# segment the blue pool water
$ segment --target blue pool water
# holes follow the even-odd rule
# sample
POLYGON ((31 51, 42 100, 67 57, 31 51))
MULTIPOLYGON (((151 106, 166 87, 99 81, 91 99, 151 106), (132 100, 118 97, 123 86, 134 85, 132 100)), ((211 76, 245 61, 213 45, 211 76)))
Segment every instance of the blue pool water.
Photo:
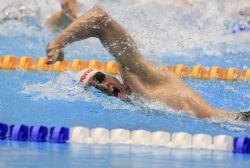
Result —
MULTIPOLYGON (((250 136, 250 124, 236 123, 223 123, 218 120, 201 120, 173 110, 158 103, 132 97, 135 103, 124 102, 118 99, 104 95, 92 88, 85 90, 78 88, 72 80, 73 72, 52 72, 11 70, 0 70, 0 122, 11 124, 20 124, 33 125, 42 124, 48 126, 60 125, 69 127, 82 126, 90 128, 103 127, 108 129, 121 128, 131 130, 142 129, 150 131, 157 131, 161 130, 170 132, 183 131, 191 133, 204 133, 212 135, 224 134, 234 136, 250 136)), ((107 1, 101 3, 113 16, 128 29, 137 42, 141 50, 149 61, 158 65, 173 64, 182 64, 191 65, 200 64, 208 67, 214 65, 244 69, 250 67, 250 41, 239 36, 250 34, 230 35, 230 31, 221 23, 212 19, 219 16, 219 20, 234 19, 234 18, 218 15, 220 10, 208 13, 213 6, 219 7, 230 4, 215 4, 199 1, 192 7, 179 12, 180 7, 172 4, 162 5, 159 1, 139 2, 133 3, 128 1, 116 2, 107 1), (156 18, 162 15, 166 20, 160 21, 156 18), (201 8, 205 14, 201 14, 201 8)), ((35 143, 0 141, 0 167, 119 167, 245 167, 249 167, 250 161, 250 155, 234 154, 226 152, 215 152, 204 150, 172 150, 165 148, 157 148, 138 146, 63 144, 35 143)), ((45 49, 47 42, 56 34, 43 28, 41 23, 45 16, 58 9, 58 2, 54 2, 54 6, 50 6, 48 0, 39 2, 26 0, 18 2, 10 1, 5 7, 13 12, 20 12, 19 8, 22 4, 28 12, 18 21, 11 19, 0 23, 0 55, 7 55, 40 57, 45 55, 45 49)), ((208 80, 182 79, 186 83, 196 91, 210 104, 218 108, 246 111, 250 109, 250 82, 241 82, 208 80)), ((100 44, 97 39, 89 39, 83 42, 78 42, 65 49, 66 59, 97 59, 101 61, 105 61, 113 59, 100 44)), ((89 9, 93 2, 87 2, 83 10, 89 9)))
POLYGON ((44 144, 31 143, 1 142, 1 167, 74 167, 140 167, 193 167, 197 168, 202 167, 219 167, 223 168, 226 167, 230 168, 237 167, 249 167, 249 155, 235 155, 231 153, 223 152, 198 151, 186 150, 171 150, 164 148, 156 148, 133 146, 132 147, 126 146, 92 145, 91 146, 74 144, 75 145, 67 145, 42 143, 44 144))

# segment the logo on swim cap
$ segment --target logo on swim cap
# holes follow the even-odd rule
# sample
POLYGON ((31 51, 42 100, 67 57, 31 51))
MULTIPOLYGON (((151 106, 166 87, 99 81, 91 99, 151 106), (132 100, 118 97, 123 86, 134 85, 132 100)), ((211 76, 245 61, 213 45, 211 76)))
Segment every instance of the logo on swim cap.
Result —
POLYGON ((76 74, 76 78, 75 78, 79 83, 88 84, 89 79, 95 75, 95 74, 100 71, 95 70, 97 69, 92 68, 89 68, 85 69, 81 71, 76 74))

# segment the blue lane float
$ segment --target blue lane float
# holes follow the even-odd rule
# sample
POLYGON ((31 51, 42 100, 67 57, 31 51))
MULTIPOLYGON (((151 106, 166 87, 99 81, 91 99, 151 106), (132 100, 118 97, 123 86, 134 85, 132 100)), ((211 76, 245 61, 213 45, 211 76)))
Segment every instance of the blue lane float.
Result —
POLYGON ((236 153, 250 153, 250 138, 246 137, 235 137, 234 140, 234 148, 233 152, 236 153))
POLYGON ((234 34, 242 32, 248 32, 250 30, 249 26, 247 26, 243 24, 235 24, 233 28, 232 33, 234 34))
POLYGON ((10 128, 10 133, 9 138, 10 140, 21 141, 27 141, 28 139, 28 126, 21 124, 17 124, 15 125, 11 125, 10 128))
POLYGON ((218 135, 213 137, 205 134, 198 134, 192 135, 184 132, 180 132, 172 133, 172 139, 170 133, 166 132, 159 131, 155 132, 151 132, 143 130, 135 130, 131 132, 129 130, 119 129, 114 129, 110 131, 104 128, 97 128, 90 130, 86 128, 82 127, 77 127, 69 128, 61 126, 54 126, 49 129, 45 126, 39 125, 29 127, 23 124, 10 125, 10 127, 6 124, 0 122, 0 140, 5 140, 9 130, 9 140, 22 141, 44 142, 57 143, 77 143, 78 141, 81 143, 90 143, 105 144, 110 143, 114 144, 119 143, 124 144, 145 145, 158 145, 172 148, 177 144, 176 148, 180 148, 181 143, 185 143, 189 142, 188 148, 197 149, 204 147, 199 144, 207 143, 204 149, 230 151, 234 153, 244 153, 250 154, 250 137, 233 137, 225 135, 218 135), (161 143, 163 139, 167 142, 161 145, 161 143), (174 137, 177 137, 178 142, 175 142, 174 137), (212 144, 212 137, 214 142, 212 144), (49 138, 47 138, 49 132, 49 138), (135 141, 139 139, 139 142, 135 141), (145 141, 148 140, 148 143, 145 141))
POLYGON ((54 126, 56 127, 51 127, 50 130, 50 142, 55 143, 66 143, 69 139, 69 128, 58 126, 54 126))
POLYGON ((48 133, 48 128, 44 126, 40 125, 36 126, 31 126, 30 129, 30 141, 39 142, 46 142, 46 140, 48 133))
POLYGON ((1 123, 0 124, 0 138, 1 140, 5 140, 6 138, 6 137, 8 130, 8 125, 1 123))

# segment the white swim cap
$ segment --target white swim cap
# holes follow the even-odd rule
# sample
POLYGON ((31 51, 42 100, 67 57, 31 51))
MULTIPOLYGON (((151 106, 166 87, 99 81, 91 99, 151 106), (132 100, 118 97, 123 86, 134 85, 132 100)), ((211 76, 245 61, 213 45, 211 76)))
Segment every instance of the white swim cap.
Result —
POLYGON ((87 85, 90 78, 94 76, 97 72, 101 72, 96 69, 92 68, 88 68, 86 69, 85 69, 81 71, 76 74, 75 78, 77 81, 79 83, 87 85))

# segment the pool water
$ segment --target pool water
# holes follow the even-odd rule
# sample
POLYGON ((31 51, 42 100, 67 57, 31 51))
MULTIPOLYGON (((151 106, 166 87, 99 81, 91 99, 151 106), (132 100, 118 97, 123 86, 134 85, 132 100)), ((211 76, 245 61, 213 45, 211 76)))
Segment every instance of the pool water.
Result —
MULTIPOLYGON (((35 125, 40 124, 48 126, 60 125, 69 127, 82 126, 89 128, 103 127, 109 129, 121 128, 131 130, 141 129, 151 131, 164 131, 173 132, 182 131, 192 133, 204 133, 212 135, 224 134, 234 136, 250 136, 250 124, 222 122, 218 119, 214 120, 201 120, 173 110, 157 102, 153 102, 131 95, 133 103, 122 101, 113 97, 109 97, 92 88, 84 89, 77 87, 72 79, 75 72, 55 72, 8 70, 0 70, 0 122, 8 124, 18 124, 35 125)), ((219 15, 221 6, 230 4, 197 1, 193 7, 179 12, 180 7, 173 4, 162 5, 162 1, 135 2, 123 1, 119 2, 105 1, 100 2, 119 22, 125 26, 135 39, 139 47, 149 61, 160 66, 167 64, 180 64, 193 65, 200 64, 206 67, 216 65, 224 68, 231 67, 241 69, 250 68, 250 59, 249 40, 239 38, 243 35, 248 36, 247 32, 239 35, 231 35, 229 30, 224 27, 223 20, 232 20, 236 18, 219 15), (160 16, 164 16, 165 20, 159 21, 160 16), (218 17, 217 21, 212 22, 214 17, 218 17), (208 12, 213 9, 212 13, 208 12)), ((182 150, 139 146, 117 145, 58 144, 0 141, 1 152, 0 157, 0 167, 91 167, 131 167, 190 167, 249 167, 250 155, 244 154, 233 154, 229 152, 214 152, 206 150, 182 150)), ((45 56, 45 49, 47 42, 56 35, 40 26, 46 16, 59 8, 58 2, 40 1, 17 1, 4 2, 5 8, 12 12, 0 25, 0 55, 12 54, 18 57, 26 55, 34 57, 45 56), (22 16, 18 20, 13 20, 12 15, 22 16), (20 6, 27 12, 21 11, 20 6)), ((182 79, 186 83, 196 91, 210 104, 218 108, 246 111, 250 109, 250 82, 238 81, 182 79)), ((113 59, 96 39, 89 39, 82 42, 78 42, 65 49, 66 59, 94 59, 105 61, 113 59)), ((90 8, 95 2, 85 2, 84 11, 90 8)))
POLYGON ((211 167, 211 166, 224 168, 225 167, 231 168, 240 167, 249 167, 249 155, 235 154, 224 152, 216 152, 197 150, 170 150, 166 148, 154 148, 138 146, 102 145, 89 145, 77 144, 69 145, 41 143, 11 142, 4 141, 6 142, 0 142, 1 148, 1 164, 0 162, 1 167, 74 167, 140 167, 194 167, 211 167))

